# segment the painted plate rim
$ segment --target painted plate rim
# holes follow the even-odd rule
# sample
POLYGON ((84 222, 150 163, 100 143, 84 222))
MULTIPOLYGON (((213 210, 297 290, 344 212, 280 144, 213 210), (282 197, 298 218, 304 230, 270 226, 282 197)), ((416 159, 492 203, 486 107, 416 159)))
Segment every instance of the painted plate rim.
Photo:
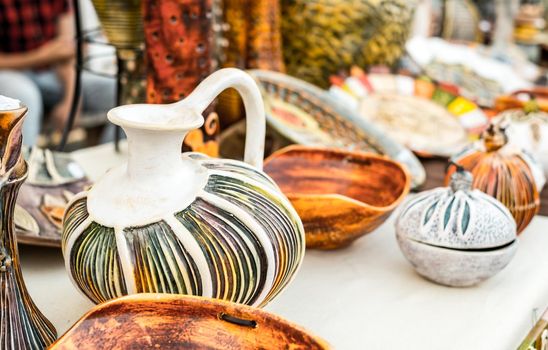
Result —
MULTIPOLYGON (((264 89, 262 81, 267 78, 272 81, 279 82, 283 81, 294 87, 295 90, 300 91, 313 96, 320 100, 335 111, 342 117, 358 127, 364 133, 371 137, 375 142, 374 146, 380 150, 382 154, 387 156, 406 165, 412 177, 412 187, 416 188, 423 184, 426 178, 426 174, 424 168, 418 159, 409 149, 398 143, 370 122, 361 117, 354 111, 340 103, 325 90, 299 79, 278 72, 255 69, 246 71, 256 80, 265 102, 266 118, 268 123, 282 135, 294 143, 310 146, 318 146, 318 144, 312 144, 306 140, 301 139, 286 130, 277 119, 273 117, 267 100, 271 98, 268 92, 264 89)), ((372 151, 368 150, 359 150, 362 151, 372 151)))

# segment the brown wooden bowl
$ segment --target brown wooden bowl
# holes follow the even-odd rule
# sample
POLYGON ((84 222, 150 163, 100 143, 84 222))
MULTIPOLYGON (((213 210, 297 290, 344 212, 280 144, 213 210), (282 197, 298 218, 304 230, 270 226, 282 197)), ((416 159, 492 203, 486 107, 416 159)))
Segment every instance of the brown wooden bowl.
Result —
POLYGON ((136 294, 116 299, 96 306, 84 316, 49 348, 54 350, 79 349, 222 349, 329 349, 328 344, 299 327, 279 317, 256 308, 215 299, 169 294, 136 294))
POLYGON ((410 176, 404 167, 399 163, 375 154, 324 148, 293 145, 273 153, 265 162, 264 171, 271 176, 291 202, 303 221, 306 237, 307 248, 332 249, 345 247, 358 238, 372 231, 381 225, 408 193, 410 188, 410 176))

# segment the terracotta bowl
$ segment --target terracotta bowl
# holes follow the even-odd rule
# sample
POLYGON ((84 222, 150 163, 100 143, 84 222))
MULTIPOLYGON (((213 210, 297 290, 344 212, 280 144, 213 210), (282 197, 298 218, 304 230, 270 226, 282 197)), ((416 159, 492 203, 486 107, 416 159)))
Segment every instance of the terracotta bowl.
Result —
POLYGON ((410 188, 410 176, 400 163, 375 154, 305 146, 289 146, 271 155, 265 162, 264 171, 271 176, 294 206, 303 222, 306 236, 306 244, 308 248, 333 249, 345 247, 358 238, 374 230, 381 225, 408 193, 410 188))
POLYGON ((168 294, 135 294, 110 301, 96 306, 79 320, 73 327, 52 345, 50 349, 58 350, 65 349, 219 349, 329 349, 327 343, 321 339, 317 338, 298 326, 294 325, 279 317, 256 308, 214 299, 199 297, 168 294))

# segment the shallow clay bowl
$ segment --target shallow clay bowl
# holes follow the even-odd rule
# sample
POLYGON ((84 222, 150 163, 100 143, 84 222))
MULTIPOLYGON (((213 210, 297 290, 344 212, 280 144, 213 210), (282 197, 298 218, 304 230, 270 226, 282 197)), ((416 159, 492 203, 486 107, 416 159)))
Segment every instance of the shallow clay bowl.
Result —
POLYGON ((334 249, 346 246, 358 238, 372 231, 385 221, 390 214, 408 193, 410 188, 410 176, 400 163, 375 154, 305 146, 289 146, 271 155, 265 162, 264 170, 271 176, 291 202, 303 221, 306 237, 307 248, 334 249))
POLYGON ((135 294, 110 301, 96 306, 84 316, 50 348, 55 350, 68 349, 225 349, 327 349, 330 347, 324 341, 311 335, 301 328, 286 321, 279 317, 261 310, 247 306, 208 298, 168 294, 135 294))

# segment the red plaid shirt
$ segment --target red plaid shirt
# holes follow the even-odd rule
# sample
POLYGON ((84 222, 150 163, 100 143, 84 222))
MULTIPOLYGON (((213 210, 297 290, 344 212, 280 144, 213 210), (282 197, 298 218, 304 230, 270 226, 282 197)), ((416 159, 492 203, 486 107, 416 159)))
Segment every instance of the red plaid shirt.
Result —
POLYGON ((57 23, 60 16, 69 11, 69 7, 68 0, 0 0, 0 52, 23 52, 32 50, 37 48, 56 37, 57 33, 57 23))

